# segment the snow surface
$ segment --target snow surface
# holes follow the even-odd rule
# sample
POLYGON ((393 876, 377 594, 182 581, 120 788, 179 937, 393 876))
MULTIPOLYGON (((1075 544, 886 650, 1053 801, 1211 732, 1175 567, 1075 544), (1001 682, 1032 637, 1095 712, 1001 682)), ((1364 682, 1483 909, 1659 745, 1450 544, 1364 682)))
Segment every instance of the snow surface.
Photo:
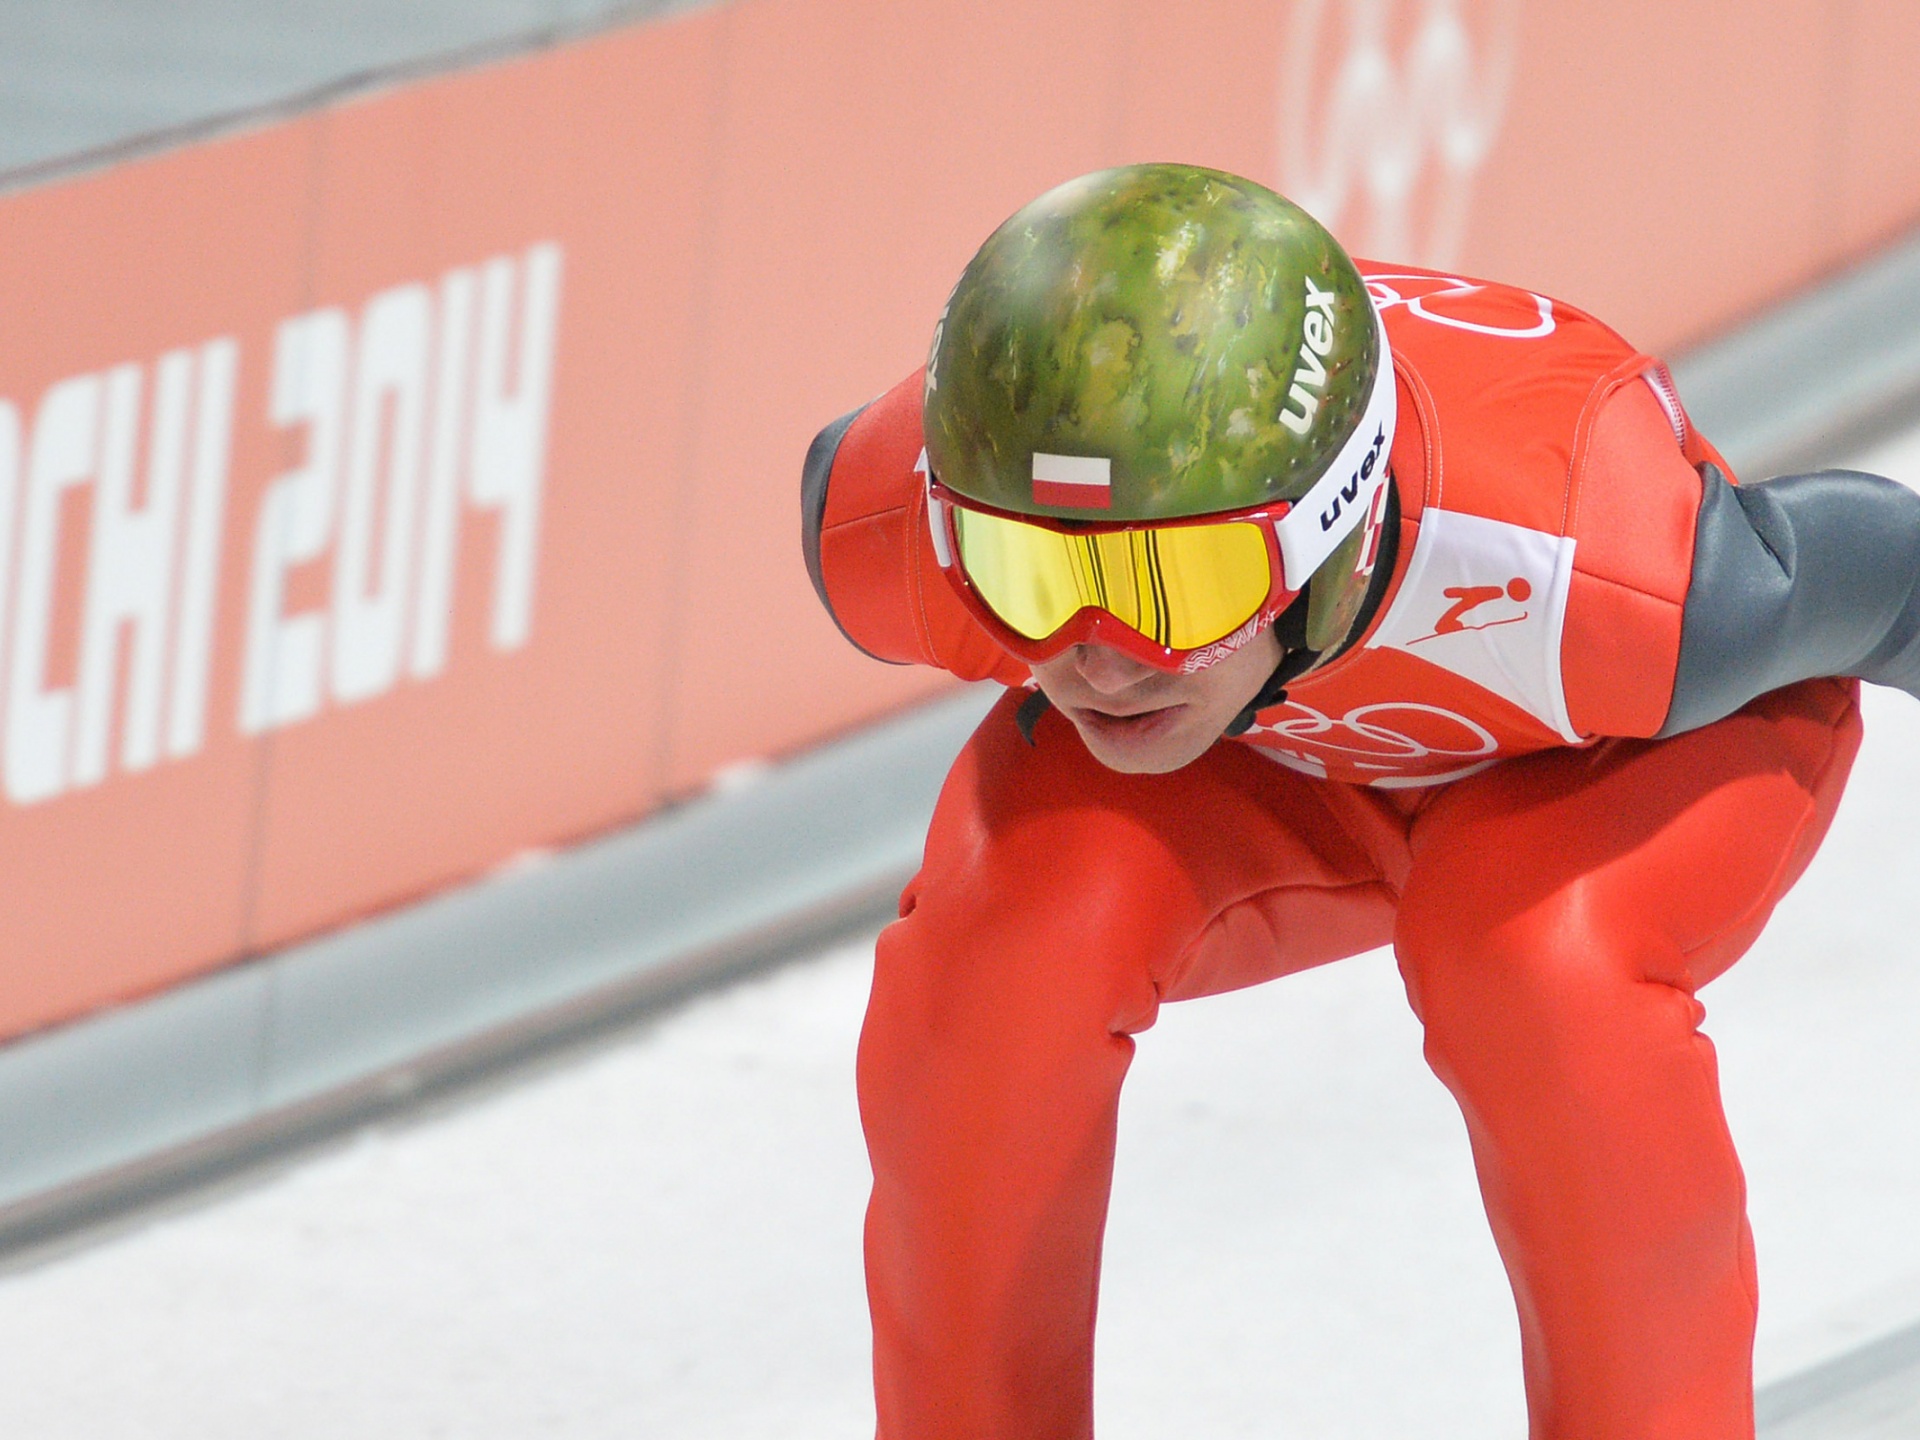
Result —
MULTIPOLYGON (((840 948, 699 1001, 630 1035, 456 1104, 375 1131, 0 1279, 0 1414, 7 1434, 109 1440, 312 1440, 335 1436, 847 1440, 872 1433, 858 1239, 866 1176, 850 1078, 869 955, 862 943, 840 948)), ((1101 1319, 1099 1401, 1103 1440, 1155 1437, 1521 1437, 1524 1427, 1511 1300, 1481 1217, 1461 1122, 1420 1059, 1419 1035, 1384 952, 1248 991, 1168 1008, 1141 1046, 1126 1100, 1101 1319)), ((1869 740, 1832 838, 1753 952, 1704 995, 1751 1187, 1764 1290, 1759 1378, 1777 1378, 1920 1316, 1920 736, 1920 705, 1877 691, 1867 697, 1869 740)), ((1855 463, 1920 478, 1919 431, 1855 463)))

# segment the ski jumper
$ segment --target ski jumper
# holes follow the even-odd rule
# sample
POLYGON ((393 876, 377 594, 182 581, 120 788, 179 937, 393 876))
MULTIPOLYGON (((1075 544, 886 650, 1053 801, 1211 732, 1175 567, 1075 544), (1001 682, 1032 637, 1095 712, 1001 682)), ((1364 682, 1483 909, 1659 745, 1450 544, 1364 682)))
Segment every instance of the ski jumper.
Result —
MULTIPOLYGON (((1747 949, 1827 831, 1860 735, 1853 681, 1817 677, 1858 674, 1912 688, 1920 631, 1920 501, 1892 483, 1840 472, 1736 489, 1684 415, 1663 368, 1577 309, 1518 289, 1362 263, 1392 339, 1401 419, 1391 458, 1400 519, 1391 580, 1365 631, 1232 740, 1171 775, 1108 772, 1055 714, 1021 737, 1012 692, 983 722, 949 775, 899 921, 882 933, 857 1075, 874 1176, 866 1245, 881 1440, 1063 1440, 1092 1434, 1092 1339, 1118 1100, 1134 1041, 1164 1002, 1236 988, 1392 943, 1429 1057, 1465 1114, 1488 1214, 1517 1298, 1533 1440, 1747 1440, 1752 1434, 1751 1350, 1757 1297, 1742 1185, 1694 992, 1747 949)), ((822 433, 808 459, 804 493, 809 569, 848 639, 875 656, 1023 686, 1028 673, 987 638, 948 588, 929 549, 916 376, 822 433)))

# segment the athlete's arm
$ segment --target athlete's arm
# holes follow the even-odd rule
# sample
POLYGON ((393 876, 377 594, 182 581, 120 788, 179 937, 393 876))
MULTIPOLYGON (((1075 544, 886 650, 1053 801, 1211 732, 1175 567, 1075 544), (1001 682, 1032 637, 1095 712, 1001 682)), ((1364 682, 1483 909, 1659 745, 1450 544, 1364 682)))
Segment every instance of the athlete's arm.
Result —
POLYGON ((809 448, 802 475, 802 539, 809 574, 822 603, 848 640, 868 655, 893 663, 935 665, 968 680, 991 678, 1015 686, 1029 679, 1027 668, 997 646, 971 618, 951 590, 932 553, 921 464, 921 372, 914 373, 878 399, 824 428, 809 448))
POLYGON ((1735 487, 1712 466, 1705 467, 1672 701, 1661 736, 1696 728, 1731 713, 1761 693, 1817 676, 1853 676, 1920 694, 1920 495, 1882 477, 1840 470, 1791 476, 1735 487))

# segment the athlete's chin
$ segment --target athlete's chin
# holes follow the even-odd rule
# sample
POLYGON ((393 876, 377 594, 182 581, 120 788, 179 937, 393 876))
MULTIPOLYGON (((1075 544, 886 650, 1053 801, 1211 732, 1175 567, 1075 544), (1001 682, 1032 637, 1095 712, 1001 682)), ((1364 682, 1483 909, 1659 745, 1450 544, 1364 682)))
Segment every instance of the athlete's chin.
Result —
POLYGON ((1211 746, 1204 746, 1170 755, 1166 754, 1145 755, 1129 753, 1103 753, 1101 749, 1090 745, 1089 750, 1104 767, 1118 773, 1137 775, 1157 775, 1173 773, 1192 763, 1211 746))

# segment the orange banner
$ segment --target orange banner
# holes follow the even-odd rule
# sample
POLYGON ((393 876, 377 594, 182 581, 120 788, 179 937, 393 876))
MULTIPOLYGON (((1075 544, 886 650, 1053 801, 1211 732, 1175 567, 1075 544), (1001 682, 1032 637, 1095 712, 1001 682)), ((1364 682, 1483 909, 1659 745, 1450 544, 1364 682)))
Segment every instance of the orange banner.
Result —
POLYGON ((1786 0, 1761 25, 1719 0, 1634 0, 1599 8, 1466 0, 1069 0, 1040 7, 1007 0, 742 0, 490 67, 415 83, 0 200, 0 714, 0 859, 11 882, 0 925, 0 1036, 53 1024, 643 814, 737 759, 790 751, 934 692, 940 677, 877 667, 848 649, 816 606, 797 553, 797 464, 813 431, 914 366, 945 290, 979 239, 1020 202, 1073 173, 1119 161, 1177 157, 1247 173, 1295 194, 1361 252, 1514 279, 1596 310, 1645 347, 1681 345, 1779 297, 1920 218, 1920 101, 1902 61, 1920 48, 1920 12, 1786 0))

